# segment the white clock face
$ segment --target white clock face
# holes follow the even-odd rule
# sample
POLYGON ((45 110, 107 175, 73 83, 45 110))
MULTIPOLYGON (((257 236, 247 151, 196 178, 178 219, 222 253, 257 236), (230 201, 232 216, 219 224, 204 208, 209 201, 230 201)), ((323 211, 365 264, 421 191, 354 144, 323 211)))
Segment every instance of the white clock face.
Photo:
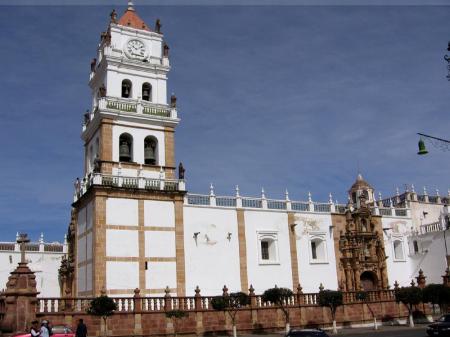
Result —
POLYGON ((142 41, 138 40, 129 40, 126 46, 126 51, 129 57, 134 58, 144 58, 146 53, 146 49, 144 44, 142 41))

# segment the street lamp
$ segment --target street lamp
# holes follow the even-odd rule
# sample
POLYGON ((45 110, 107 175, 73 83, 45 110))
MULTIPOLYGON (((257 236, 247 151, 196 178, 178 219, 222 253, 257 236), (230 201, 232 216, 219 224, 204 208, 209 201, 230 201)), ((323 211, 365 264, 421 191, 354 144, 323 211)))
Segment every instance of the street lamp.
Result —
POLYGON ((431 142, 431 143, 434 147, 438 148, 443 151, 450 151, 450 141, 448 140, 432 136, 421 133, 417 133, 420 137, 420 139, 418 143, 419 150, 417 154, 420 155, 424 155, 428 153, 428 152, 426 148, 424 139, 431 142))

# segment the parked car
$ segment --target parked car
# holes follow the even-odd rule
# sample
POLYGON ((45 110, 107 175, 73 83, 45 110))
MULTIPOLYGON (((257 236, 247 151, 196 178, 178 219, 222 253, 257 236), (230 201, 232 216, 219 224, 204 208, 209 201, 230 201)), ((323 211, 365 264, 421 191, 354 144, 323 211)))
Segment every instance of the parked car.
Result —
MULTIPOLYGON (((54 325, 52 328, 53 335, 51 336, 54 337, 75 337, 75 333, 73 332, 71 328, 63 325, 54 325)), ((29 333, 27 334, 20 334, 13 336, 16 337, 31 337, 31 334, 29 333)))
POLYGON ((441 316, 436 322, 429 325, 428 326, 426 331, 429 336, 450 336, 450 314, 446 314, 446 315, 441 316))
POLYGON ((291 329, 286 335, 286 337, 329 337, 323 330, 319 329, 291 329))

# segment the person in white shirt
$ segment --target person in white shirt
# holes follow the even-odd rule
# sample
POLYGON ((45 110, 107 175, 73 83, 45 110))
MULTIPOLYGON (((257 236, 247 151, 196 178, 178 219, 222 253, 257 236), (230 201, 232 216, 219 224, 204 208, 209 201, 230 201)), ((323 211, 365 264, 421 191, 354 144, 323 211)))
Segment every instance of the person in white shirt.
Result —
POLYGON ((48 321, 46 320, 44 320, 41 322, 40 337, 50 337, 49 335, 49 331, 47 327, 48 321))

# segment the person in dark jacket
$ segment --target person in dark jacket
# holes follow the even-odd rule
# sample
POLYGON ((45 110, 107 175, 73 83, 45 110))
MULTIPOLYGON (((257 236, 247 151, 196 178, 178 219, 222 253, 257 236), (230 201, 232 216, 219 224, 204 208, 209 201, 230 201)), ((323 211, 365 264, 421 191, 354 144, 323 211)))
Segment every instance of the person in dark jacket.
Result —
POLYGON ((87 328, 85 324, 83 323, 83 319, 79 319, 78 324, 76 330, 75 336, 78 337, 87 337, 87 328))

